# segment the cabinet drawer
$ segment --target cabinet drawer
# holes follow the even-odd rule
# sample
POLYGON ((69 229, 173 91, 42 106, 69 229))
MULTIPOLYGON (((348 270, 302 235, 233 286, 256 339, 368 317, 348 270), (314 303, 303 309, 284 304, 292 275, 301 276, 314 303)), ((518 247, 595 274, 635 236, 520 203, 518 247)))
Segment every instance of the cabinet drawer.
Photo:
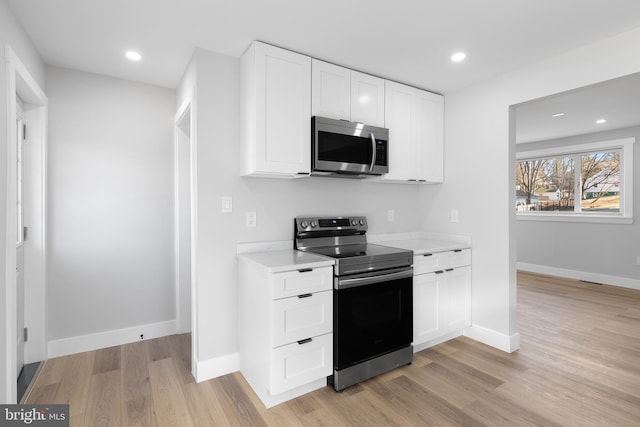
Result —
POLYGON ((417 275, 426 273, 469 265, 471 264, 471 249, 463 249, 461 250, 457 250, 414 256, 414 275, 417 275))
POLYGON ((296 342, 271 350, 272 359, 269 391, 273 395, 304 385, 332 374, 333 336, 332 332, 324 335, 312 338, 311 341, 300 344, 296 342))
POLYGON ((333 266, 316 268, 292 271, 273 274, 271 286, 273 299, 283 298, 333 289, 333 266))
POLYGON ((331 332, 333 324, 333 291, 322 291, 303 298, 293 297, 277 300, 271 303, 272 316, 271 333, 271 341, 273 348, 286 344, 331 332))

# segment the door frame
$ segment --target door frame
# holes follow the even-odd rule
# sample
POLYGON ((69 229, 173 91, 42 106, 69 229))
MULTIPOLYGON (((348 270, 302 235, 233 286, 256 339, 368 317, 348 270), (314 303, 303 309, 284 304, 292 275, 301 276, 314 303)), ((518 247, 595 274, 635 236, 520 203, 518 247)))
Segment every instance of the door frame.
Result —
POLYGON ((17 404, 17 379, 14 374, 17 368, 15 331, 17 326, 16 287, 16 213, 14 207, 17 200, 15 177, 17 151, 14 142, 17 137, 16 126, 8 125, 15 121, 16 113, 17 95, 29 106, 28 120, 35 124, 33 141, 37 141, 37 148, 39 155, 39 167, 32 167, 34 178, 38 183, 39 193, 36 197, 40 204, 34 211, 36 219, 30 226, 36 237, 30 236, 38 247, 25 261, 33 271, 28 279, 25 271, 25 288, 29 287, 29 304, 25 308, 26 321, 31 328, 28 350, 25 344, 25 359, 34 357, 45 361, 47 357, 46 302, 46 194, 47 134, 48 100, 45 94, 31 74, 10 46, 5 46, 7 104, 7 177, 6 200, 7 204, 5 254, 5 285, 1 291, 5 298, 5 315, 0 324, 4 323, 5 354, 0 357, 2 373, 0 377, 6 379, 4 388, 0 392, 0 400, 17 404))
POLYGON ((178 109, 175 116, 174 141, 174 191, 175 269, 176 315, 176 323, 178 333, 191 332, 191 369, 192 375, 196 376, 198 331, 197 314, 196 257, 197 237, 196 156, 196 135, 195 90, 192 90, 178 109), (185 301, 183 289, 186 283, 182 283, 180 258, 181 254, 180 218, 181 212, 179 204, 180 199, 179 184, 180 167, 185 164, 180 162, 179 151, 179 144, 184 144, 188 136, 189 152, 189 163, 190 219, 190 279, 188 285, 190 290, 189 301, 185 301), (185 313, 185 304, 189 306, 189 312, 185 313))
MULTIPOLYGON (((188 210, 189 218, 189 241, 192 241, 191 224, 191 202, 193 195, 191 188, 191 105, 189 100, 180 107, 175 118, 174 141, 174 193, 175 260, 176 304, 176 320, 178 333, 191 332, 190 298, 185 298, 185 286, 191 288, 191 279, 185 284, 184 275, 185 267, 181 261, 184 255, 185 248, 182 243, 184 238, 181 224, 184 219, 185 213, 181 201, 184 197, 183 191, 184 187, 181 179, 184 175, 185 160, 187 165, 189 200, 190 205, 188 210), (182 159, 181 148, 183 144, 188 144, 188 159, 182 159)), ((192 248, 190 244, 188 249, 190 262, 188 269, 191 274, 191 258, 192 248)))

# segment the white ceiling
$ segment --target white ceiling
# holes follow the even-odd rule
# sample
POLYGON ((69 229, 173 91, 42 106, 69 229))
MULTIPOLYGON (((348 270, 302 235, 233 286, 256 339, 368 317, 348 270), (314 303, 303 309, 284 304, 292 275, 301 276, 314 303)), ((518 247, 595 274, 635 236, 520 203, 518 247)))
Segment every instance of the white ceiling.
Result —
POLYGON ((623 77, 521 104, 516 107, 516 143, 526 143, 592 133, 640 125, 640 73, 623 77), (599 124, 595 121, 602 118, 606 119, 606 123, 599 124), (552 117, 553 113, 565 113, 560 117, 552 117))
POLYGON ((47 64, 96 73, 173 88, 177 86, 196 47, 238 57, 253 39, 257 39, 362 71, 441 93, 447 93, 525 65, 640 26, 640 0, 394 0, 326 0, 315 2, 295 0, 8 0, 10 7, 23 26, 47 64), (143 56, 141 63, 131 63, 122 56, 126 49, 137 49, 143 56), (468 53, 466 62, 454 64, 448 58, 459 49, 468 53))

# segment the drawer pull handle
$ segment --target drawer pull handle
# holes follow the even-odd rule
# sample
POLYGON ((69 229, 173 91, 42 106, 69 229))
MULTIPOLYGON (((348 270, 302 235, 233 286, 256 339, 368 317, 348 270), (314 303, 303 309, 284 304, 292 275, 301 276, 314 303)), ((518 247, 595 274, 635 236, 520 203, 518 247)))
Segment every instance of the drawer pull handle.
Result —
POLYGON ((440 271, 435 271, 435 274, 442 274, 445 272, 442 270, 438 270, 440 271))
POLYGON ((424 257, 428 257, 434 255, 431 253, 426 253, 428 254, 423 254, 424 257))
POLYGON ((313 270, 313 268, 307 268, 305 269, 299 269, 298 272, 301 273, 312 272, 313 270))
POLYGON ((457 253, 458 252, 462 252, 462 249, 457 249, 452 252, 456 252, 457 253))
POLYGON ((444 270, 447 272, 450 272, 454 270, 453 268, 449 268, 444 270))
POLYGON ((308 294, 304 294, 298 295, 298 298, 305 298, 312 297, 312 294, 310 293, 306 293, 308 294))
POLYGON ((312 342, 312 338, 309 338, 305 339, 297 341, 298 344, 301 345, 311 342, 312 342))

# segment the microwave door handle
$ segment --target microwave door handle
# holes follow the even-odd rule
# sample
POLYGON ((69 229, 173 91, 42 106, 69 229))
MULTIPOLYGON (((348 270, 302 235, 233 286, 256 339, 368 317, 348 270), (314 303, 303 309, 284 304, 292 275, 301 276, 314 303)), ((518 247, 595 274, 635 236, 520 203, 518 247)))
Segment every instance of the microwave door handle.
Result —
POLYGON ((369 171, 372 172, 375 165, 377 152, 376 147, 376 139, 374 134, 370 132, 370 138, 372 142, 372 159, 369 171))

